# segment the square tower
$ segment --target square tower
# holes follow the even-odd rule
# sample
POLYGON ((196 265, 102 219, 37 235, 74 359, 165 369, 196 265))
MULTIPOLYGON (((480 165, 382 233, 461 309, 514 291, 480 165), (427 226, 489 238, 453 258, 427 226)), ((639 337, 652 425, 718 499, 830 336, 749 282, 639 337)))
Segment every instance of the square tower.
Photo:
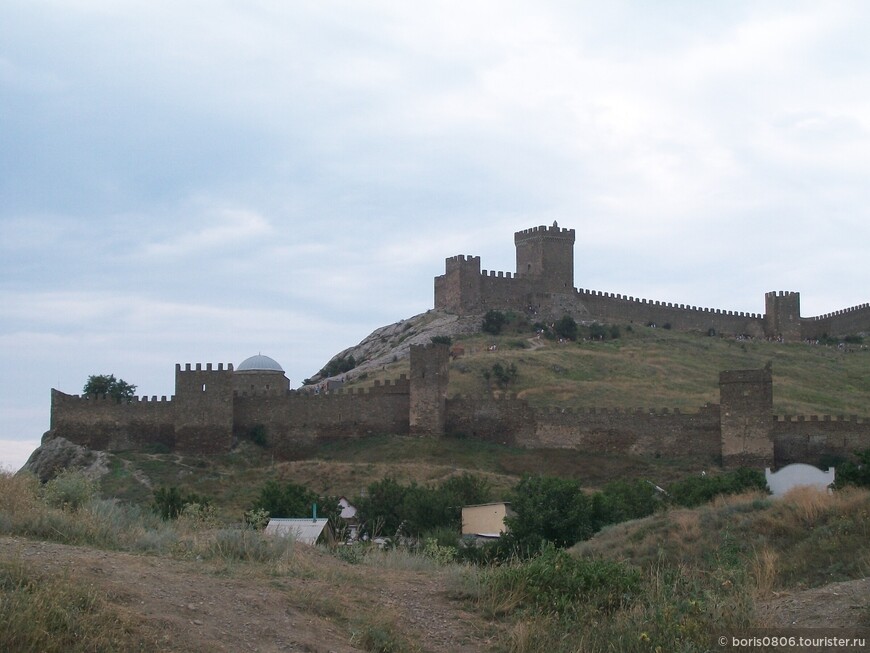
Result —
POLYGON ((516 259, 516 272, 518 277, 525 277, 536 281, 540 292, 563 293, 571 293, 574 289, 573 273, 574 269, 573 248, 575 240, 575 229, 560 229, 555 221, 551 227, 540 226, 515 233, 516 259))
POLYGON ((728 467, 748 466, 761 468, 774 466, 774 445, 772 437, 773 405, 772 376, 771 366, 760 369, 726 371, 720 372, 720 420, 723 466, 728 467))

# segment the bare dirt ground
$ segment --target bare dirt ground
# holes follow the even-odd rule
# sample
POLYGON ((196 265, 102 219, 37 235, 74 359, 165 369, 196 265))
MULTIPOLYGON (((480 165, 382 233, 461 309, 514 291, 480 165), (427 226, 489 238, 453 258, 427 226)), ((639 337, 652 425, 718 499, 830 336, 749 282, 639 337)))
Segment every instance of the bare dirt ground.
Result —
POLYGON ((766 626, 775 627, 849 629, 861 628, 870 630, 870 577, 859 580, 833 583, 826 586, 799 591, 783 592, 778 593, 758 606, 761 619, 766 626))
POLYGON ((466 610, 461 602, 449 598, 445 577, 436 573, 387 570, 345 563, 299 544, 286 573, 243 562, 230 566, 222 563, 132 554, 5 537, 0 538, 0 561, 18 561, 41 574, 57 576, 70 582, 90 585, 139 624, 148 641, 157 642, 158 650, 169 652, 273 652, 296 651, 344 653, 366 649, 366 637, 383 625, 387 631, 400 634, 410 649, 435 653, 471 653, 487 650, 487 635, 493 627, 479 616, 466 610))

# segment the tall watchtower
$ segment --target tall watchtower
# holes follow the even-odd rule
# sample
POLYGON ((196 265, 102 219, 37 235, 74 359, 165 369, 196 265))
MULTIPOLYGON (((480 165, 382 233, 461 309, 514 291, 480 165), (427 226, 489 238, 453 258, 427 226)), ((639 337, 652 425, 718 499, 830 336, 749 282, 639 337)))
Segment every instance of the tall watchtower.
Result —
POLYGON ((772 436, 773 404, 772 377, 770 364, 763 369, 724 371, 720 373, 720 423, 722 443, 722 462, 725 467, 750 466, 760 467, 773 466, 774 458, 774 446, 772 436))
POLYGON ((411 435, 443 436, 446 417, 446 406, 447 386, 449 378, 449 349, 447 344, 432 344, 426 345, 411 345, 410 350, 410 393, 409 426, 411 435))
POLYGON ((529 278, 537 282, 541 292, 572 293, 574 288, 574 265, 573 248, 575 241, 575 230, 559 228, 556 222, 550 227, 541 226, 516 232, 514 237, 516 249, 516 266, 517 276, 529 278))
POLYGON ((779 337, 788 342, 796 342, 801 340, 800 294, 796 292, 788 292, 780 291, 765 293, 765 318, 764 327, 766 336, 772 338, 779 337))
POLYGON ((233 366, 229 363, 226 368, 221 362, 215 370, 209 362, 203 370, 201 363, 196 365, 194 370, 188 362, 183 370, 179 364, 176 365, 176 390, 173 402, 175 414, 175 447, 178 452, 207 453, 223 453, 229 451, 232 445, 233 415, 233 366))

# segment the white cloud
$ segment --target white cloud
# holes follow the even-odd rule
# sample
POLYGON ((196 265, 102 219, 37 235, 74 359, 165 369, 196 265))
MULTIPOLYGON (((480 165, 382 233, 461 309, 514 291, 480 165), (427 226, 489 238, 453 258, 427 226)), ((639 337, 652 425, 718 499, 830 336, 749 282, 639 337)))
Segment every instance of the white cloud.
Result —
POLYGON ((444 258, 457 254, 481 255, 484 269, 513 270, 512 231, 554 221, 577 230, 576 283, 584 287, 741 310, 761 310, 763 290, 800 289, 808 315, 867 301, 870 188, 870 46, 866 38, 867 8, 861 3, 651 3, 353 2, 258 3, 78 0, 9 0, 0 5, 0 197, 0 351, 29 372, 0 372, 0 391, 43 414, 47 388, 59 381, 75 390, 93 367, 122 370, 150 394, 167 392, 173 362, 238 361, 259 349, 281 360, 293 378, 311 374, 331 356, 380 326, 431 306, 432 277, 442 273, 444 258))

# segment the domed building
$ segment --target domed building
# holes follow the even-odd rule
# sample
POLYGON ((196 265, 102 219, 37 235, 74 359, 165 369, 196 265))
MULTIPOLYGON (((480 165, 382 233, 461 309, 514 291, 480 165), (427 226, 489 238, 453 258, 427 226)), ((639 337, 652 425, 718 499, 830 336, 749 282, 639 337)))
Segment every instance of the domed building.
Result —
POLYGON ((286 377, 283 369, 279 363, 268 356, 257 354, 242 361, 234 371, 233 381, 234 391, 241 393, 257 393, 267 391, 286 392, 289 388, 289 381, 286 377))

